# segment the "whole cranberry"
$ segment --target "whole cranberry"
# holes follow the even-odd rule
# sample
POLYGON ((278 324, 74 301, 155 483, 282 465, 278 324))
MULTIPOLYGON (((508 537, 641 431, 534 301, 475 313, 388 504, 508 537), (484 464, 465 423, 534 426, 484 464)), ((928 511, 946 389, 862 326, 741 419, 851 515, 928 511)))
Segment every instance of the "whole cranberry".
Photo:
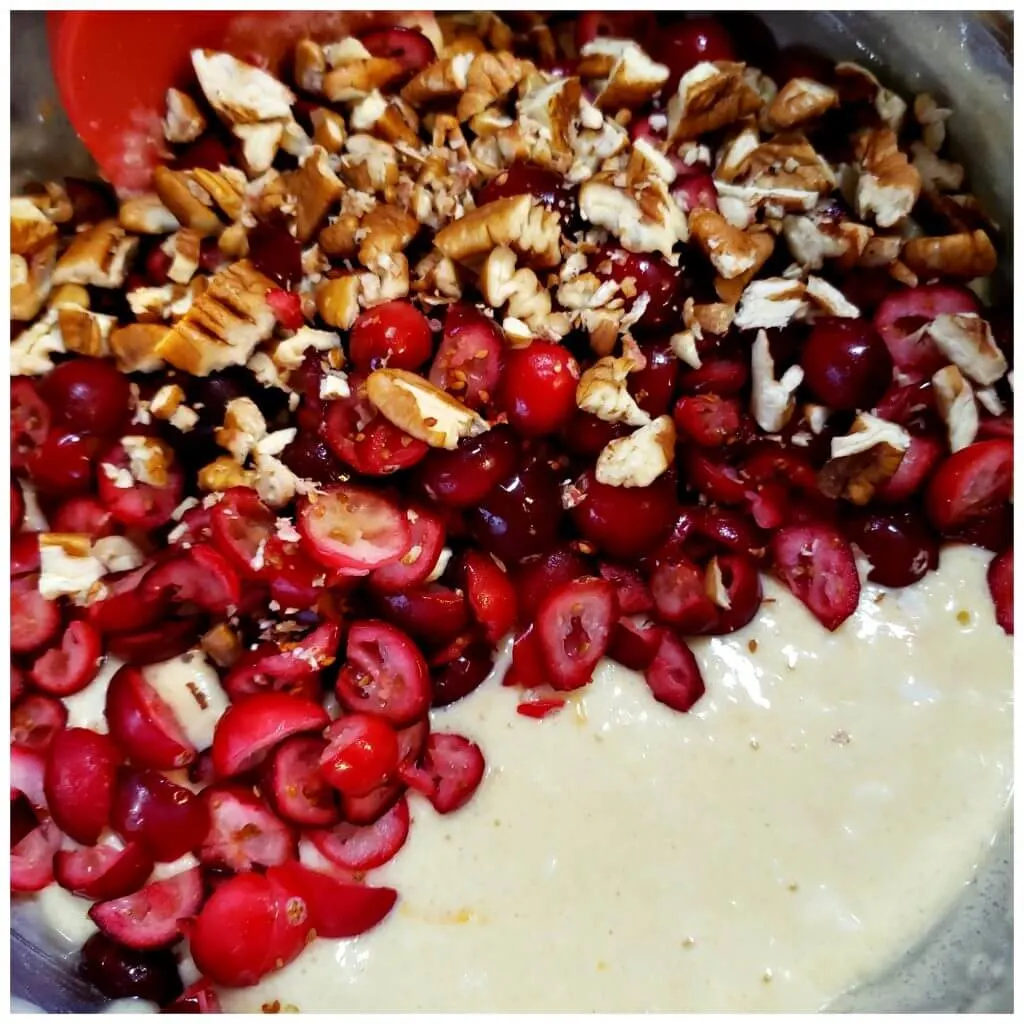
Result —
POLYGON ((676 24, 660 30, 653 36, 652 55, 660 62, 667 65, 671 71, 664 88, 665 95, 674 92, 680 78, 700 62, 736 61, 736 49, 730 33, 716 17, 701 16, 686 19, 676 24))
MULTIPOLYGON (((632 253, 622 249, 604 248, 591 257, 589 269, 602 281, 613 280, 621 285, 627 278, 632 278, 637 296, 647 295, 647 304, 637 326, 642 329, 660 327, 678 320, 681 316, 681 305, 680 293, 684 280, 681 268, 671 266, 657 255, 642 253, 632 253)), ((635 300, 627 300, 627 310, 632 310, 635 300)))
POLYGON ((170 949, 143 951, 133 950, 120 945, 101 933, 97 933, 86 942, 81 951, 78 974, 109 999, 137 998, 164 1005, 172 1001, 182 993, 183 987, 178 971, 175 955, 170 949))
POLYGON ((509 424, 522 436, 537 437, 557 432, 567 423, 576 407, 575 392, 581 374, 577 362, 562 345, 534 340, 528 347, 510 351, 506 356, 505 367, 497 397, 497 404, 507 415, 509 424))
POLYGON ((292 443, 285 448, 281 456, 282 461, 299 477, 322 483, 338 482, 345 469, 325 441, 317 435, 306 432, 300 432, 292 443))
POLYGON ((112 437, 118 434, 125 423, 129 414, 130 390, 128 378, 117 370, 111 362, 89 357, 79 357, 58 365, 43 382, 42 393, 57 423, 76 433, 112 437))
POLYGON ((800 358, 807 385, 821 403, 835 410, 852 411, 872 408, 891 384, 893 365, 888 349, 870 321, 830 317, 816 323, 803 348, 800 358))
POLYGON ((486 183, 480 192, 477 201, 478 207, 501 199, 526 194, 533 196, 549 209, 560 213, 565 218, 571 217, 575 211, 576 203, 573 189, 562 176, 551 170, 535 165, 517 161, 486 183))
POLYGON ((66 496, 88 490, 93 480, 94 461, 97 447, 95 440, 75 433, 53 430, 48 435, 33 457, 30 470, 33 481, 40 489, 48 494, 66 496))
POLYGON ((870 581, 891 587, 906 587, 938 567, 939 555, 938 538, 923 515, 915 510, 907 508, 889 511, 859 510, 850 515, 844 529, 848 539, 859 547, 871 562, 872 568, 868 575, 870 581))
POLYGON ((666 473, 647 487, 617 487, 600 484, 589 471, 577 485, 583 496, 571 510, 572 519, 580 533, 605 553, 615 558, 634 559, 652 551, 668 536, 675 522, 677 510, 674 479, 666 473))
POLYGON ((349 356, 357 368, 366 371, 383 367, 415 371, 430 359, 433 348, 433 337, 428 318, 407 300, 394 300, 373 307, 360 315, 354 323, 349 336, 349 356))
POLYGON ((416 469, 417 481, 429 497, 440 505, 453 508, 467 508, 476 504, 496 486, 514 472, 519 458, 519 447, 511 429, 504 425, 498 425, 476 437, 462 439, 454 450, 432 449, 416 469))

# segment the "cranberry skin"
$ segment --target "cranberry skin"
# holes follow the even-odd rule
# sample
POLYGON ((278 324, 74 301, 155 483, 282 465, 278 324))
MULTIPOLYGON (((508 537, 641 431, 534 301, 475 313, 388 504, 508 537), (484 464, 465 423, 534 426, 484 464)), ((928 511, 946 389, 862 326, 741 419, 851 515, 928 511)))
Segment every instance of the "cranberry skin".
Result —
POLYGON ((646 488, 627 488, 608 486, 598 482, 589 471, 579 484, 585 496, 571 511, 572 520, 581 534, 611 557, 630 560, 651 552, 666 538, 675 523, 677 508, 674 477, 663 475, 646 488))
POLYGON ((157 861, 170 862, 201 846, 209 830, 210 820, 206 803, 188 789, 177 785, 160 772, 153 769, 123 767, 119 770, 111 814, 111 825, 123 839, 140 841, 157 861))
POLYGON ((562 345, 535 340, 528 347, 511 351, 505 357, 505 368, 497 398, 498 407, 505 411, 511 426, 523 437, 538 437, 557 432, 567 423, 576 407, 575 397, 580 371, 577 362, 562 345))
POLYGON ((557 478, 551 469, 540 460, 529 460, 515 473, 492 490, 469 515, 470 530, 480 545, 508 565, 534 554, 538 554, 553 546, 557 536, 563 512, 557 478))
POLYGON ((629 390, 639 406, 653 418, 666 414, 670 411, 678 375, 679 361, 667 341, 640 346, 647 361, 643 369, 635 371, 629 375, 629 390))
POLYGON ((664 94, 669 95, 674 92, 681 76, 701 62, 732 61, 737 60, 735 47, 731 35, 715 17, 692 17, 666 28, 660 28, 653 37, 652 56, 658 61, 668 66, 670 70, 669 78, 663 88, 664 94))
POLYGON ((477 205, 482 206, 503 198, 508 198, 528 194, 540 201, 547 209, 559 212, 566 219, 574 213, 576 204, 571 188, 560 175, 549 169, 523 162, 515 162, 485 184, 477 197, 477 205))
POLYGON ((1014 588, 1013 577, 1013 550, 1012 546, 992 559, 987 570, 987 581, 994 606, 996 622, 1009 636, 1014 634, 1013 593, 1014 588))
POLYGON ((86 357, 80 357, 58 365, 46 378, 42 387, 42 394, 53 413, 56 422, 72 432, 110 437, 119 433, 127 420, 130 402, 129 380, 109 361, 86 357))
POLYGON ((11 466, 12 470, 22 470, 26 468, 31 458, 48 435, 52 418, 50 411, 32 380, 25 377, 15 377, 10 382, 11 427, 10 442, 11 466))
POLYGON ((381 718, 370 714, 355 713, 343 716, 334 722, 327 732, 328 744, 320 759, 320 773, 332 786, 345 796, 364 797, 389 781, 397 769, 400 757, 398 739, 395 730, 381 718))
POLYGON ((310 479, 322 484, 329 484, 337 482, 345 470, 326 442, 322 438, 310 433, 299 433, 295 440, 283 451, 281 458, 285 465, 301 478, 310 479))
POLYGON ((163 1006, 177 998, 183 990, 175 955, 170 949, 139 951, 122 946, 101 933, 97 933, 86 942, 81 951, 78 972, 79 976, 94 986, 101 994, 110 999, 131 998, 143 999, 163 1006))
POLYGON ((622 423, 611 423, 600 419, 590 413, 576 409, 564 430, 561 440, 569 452, 584 459, 595 459, 610 441, 623 437, 631 432, 631 428, 622 423))
POLYGON ((33 481, 41 491, 64 496, 79 493, 89 489, 92 483, 96 449, 96 442, 91 438, 55 430, 48 435, 32 459, 30 470, 33 481))
POLYGON ((432 670, 431 677, 432 707, 443 707, 458 701, 472 692, 487 678, 493 667, 492 647, 486 644, 470 644, 455 658, 432 670))
POLYGON ((893 367, 892 359, 884 342, 869 321, 829 317, 816 323, 804 347, 800 357, 807 385, 821 403, 835 410, 850 411, 872 408, 891 384, 893 367))
POLYGON ((518 460, 518 446, 510 428, 501 424, 476 437, 463 439, 455 450, 432 449, 416 470, 417 482, 432 500, 443 506, 455 508, 466 508, 474 506, 497 485, 514 473, 518 460))
POLYGON ((283 289, 290 289, 302 280, 302 243, 291 234, 285 221, 281 219, 276 221, 259 221, 248 234, 249 259, 257 269, 272 279, 283 289))
POLYGON ((371 370, 383 367, 415 371, 430 359, 433 347, 433 336, 427 318, 407 300, 395 300, 375 306, 361 314, 354 323, 349 336, 349 357, 359 370, 371 370))
MULTIPOLYGON (((622 249, 602 249, 592 257, 589 269, 602 281, 613 280, 620 283, 630 276, 634 279, 637 294, 647 294, 648 303, 640 320, 637 325, 638 329, 664 327, 680 319, 681 302, 679 294, 683 284, 683 275, 681 269, 670 265, 659 257, 651 254, 632 253, 622 249)), ((627 311, 632 310, 632 300, 627 305, 627 311)))
POLYGON ((373 31, 360 37, 360 41, 373 57, 398 60, 402 64, 406 74, 411 75, 423 69, 435 59, 434 46, 419 30, 401 26, 394 26, 373 31))
POLYGON ((863 510, 852 514, 844 525, 844 531, 849 540, 860 548, 873 566, 867 577, 869 581, 895 588, 909 586, 937 568, 939 560, 939 540, 923 516, 914 509, 882 511, 863 510))

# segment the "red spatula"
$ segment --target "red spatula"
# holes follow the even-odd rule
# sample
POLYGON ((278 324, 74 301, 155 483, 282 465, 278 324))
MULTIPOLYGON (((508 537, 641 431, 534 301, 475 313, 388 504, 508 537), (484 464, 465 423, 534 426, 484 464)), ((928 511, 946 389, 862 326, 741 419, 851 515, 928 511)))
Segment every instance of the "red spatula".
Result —
POLYGON ((189 54, 193 48, 220 49, 275 71, 301 37, 329 40, 397 23, 408 24, 417 17, 411 13, 325 11, 309 12, 177 11, 73 11, 48 14, 52 69, 69 119, 104 174, 117 187, 128 191, 146 188, 162 147, 161 119, 165 111, 165 92, 170 86, 183 87, 193 82, 189 54))

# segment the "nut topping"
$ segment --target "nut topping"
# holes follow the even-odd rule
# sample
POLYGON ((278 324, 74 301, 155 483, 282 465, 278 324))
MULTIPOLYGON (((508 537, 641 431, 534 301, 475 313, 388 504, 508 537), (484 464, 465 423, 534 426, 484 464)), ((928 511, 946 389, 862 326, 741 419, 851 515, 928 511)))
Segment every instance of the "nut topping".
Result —
POLYGON ((979 423, 978 411, 973 389, 957 367, 950 365, 936 372, 932 377, 932 381, 938 411, 946 424, 951 451, 955 452, 970 445, 976 439, 979 423))
POLYGON ((68 283, 90 285, 102 288, 120 288, 124 284, 129 260, 138 245, 138 239, 126 235, 124 229, 114 220, 106 220, 78 234, 58 261, 52 279, 55 285, 68 283))
POLYGON ((1007 373, 1008 364, 1000 349, 995 343, 988 322, 973 314, 941 314, 927 327, 927 332, 941 352, 973 381, 983 386, 992 385, 1007 373))
POLYGON ((789 80, 779 91, 766 110, 767 119, 770 125, 777 130, 789 129, 805 122, 819 117, 840 103, 838 94, 834 89, 807 78, 798 77, 789 80))
POLYGON ((897 470, 910 443, 910 436, 904 428, 867 413, 861 413, 857 417, 848 435, 833 438, 831 445, 831 457, 819 475, 819 486, 827 496, 844 498, 858 505, 866 504, 871 498, 877 486, 891 477, 897 470))
POLYGON ((901 252, 901 260, 915 273, 926 278, 941 276, 967 280, 991 275, 996 270, 997 254, 987 233, 979 228, 975 231, 943 236, 912 238, 905 243, 901 252))
POLYGON ((791 417, 795 407, 795 393, 802 382, 804 374, 802 368, 794 365, 785 371, 780 379, 775 380, 775 368, 766 333, 763 329, 758 332, 752 348, 751 377, 752 381, 751 412, 759 426, 768 433, 776 433, 784 427, 791 417))
POLYGON ((191 97, 186 93, 171 87, 166 94, 166 114, 163 124, 164 137, 168 142, 182 144, 191 143, 200 137, 207 127, 205 118, 191 97))
POLYGON ((579 408, 607 422, 619 422, 634 426, 643 426, 651 422, 651 418, 636 402, 628 390, 627 381, 629 373, 639 368, 635 360, 627 355, 615 358, 609 355, 598 360, 589 368, 582 373, 576 392, 576 402, 579 408))
POLYGON ((479 265, 486 254, 497 246, 508 245, 526 262, 538 267, 557 266, 562 256, 559 249, 560 221, 558 214, 547 209, 530 195, 521 195, 497 200, 470 212, 437 233, 434 240, 436 247, 447 257, 470 266, 479 265))
POLYGON ((700 62, 681 77, 676 92, 668 101, 668 140, 670 146, 731 125, 742 118, 759 110, 763 100, 744 78, 744 65, 730 62, 700 62))
POLYGON ((891 227, 911 212, 921 190, 921 178, 917 169, 908 162, 906 155, 899 150, 895 133, 891 129, 864 130, 855 138, 855 150, 862 172, 855 191, 858 214, 862 217, 873 216, 879 227, 891 227))
POLYGON ((668 469, 674 459, 676 435, 675 426, 670 416, 663 415, 640 427, 628 436, 610 441, 599 454, 595 468, 595 476, 598 482, 609 486, 630 487, 645 487, 651 484, 668 469))

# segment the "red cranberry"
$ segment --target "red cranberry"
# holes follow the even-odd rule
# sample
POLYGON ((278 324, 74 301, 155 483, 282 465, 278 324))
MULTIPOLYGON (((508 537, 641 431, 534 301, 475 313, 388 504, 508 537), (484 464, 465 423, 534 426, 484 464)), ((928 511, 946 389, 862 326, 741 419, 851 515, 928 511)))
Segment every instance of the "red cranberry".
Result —
POLYGON ((643 344, 641 348, 646 359, 646 364, 643 369, 635 371, 629 375, 629 390, 639 406, 653 418, 668 413, 670 409, 678 375, 679 361, 667 342, 643 344))
POLYGON ((502 332, 498 326, 475 306, 468 303, 456 303, 449 307, 446 316, 442 340, 430 368, 429 379, 432 384, 452 394, 470 408, 477 409, 489 402, 500 379, 504 345, 502 332))
POLYGON ((562 440, 566 448, 573 454, 585 459, 595 459, 609 441, 628 435, 632 429, 621 423, 610 423, 580 409, 576 409, 563 432, 562 440))
POLYGON ((579 15, 576 21, 575 32, 576 49, 580 50, 588 43, 599 37, 622 38, 635 39, 643 45, 651 33, 656 29, 653 12, 641 12, 588 11, 579 15))
POLYGON ((400 26, 395 26, 390 28, 376 30, 361 36, 360 40, 372 56, 379 58, 390 58, 401 62, 407 74, 414 74, 435 60, 435 52, 433 44, 418 30, 400 26))
POLYGON ((101 933, 97 933, 86 942, 81 951, 78 972, 81 977, 94 986, 108 999, 137 998, 164 1005, 176 999, 183 990, 174 953, 169 949, 143 951, 130 949, 115 942, 101 933))
POLYGON ((248 233, 249 259, 258 270, 269 277, 284 289, 293 288, 302 278, 302 243, 290 233, 286 223, 282 221, 260 221, 248 233))
POLYGON ((714 394, 697 395, 684 395, 678 400, 673 411, 673 419, 682 436, 703 447, 721 447, 739 440, 745 424, 744 409, 737 398, 722 398, 714 394))
POLYGON ((505 367, 497 397, 497 403, 505 412, 512 427, 522 436, 537 437, 557 432, 565 425, 575 408, 575 395, 580 373, 577 362, 562 345, 541 341, 533 341, 528 347, 511 351, 505 357, 505 367))
POLYGON ((80 357, 61 364, 54 369, 42 384, 42 394, 53 412, 55 420, 69 430, 84 434, 94 434, 107 437, 116 435, 124 425, 129 411, 130 393, 128 378, 117 370, 111 362, 99 359, 80 357))
POLYGON ((54 532, 67 533, 84 533, 95 539, 107 536, 115 532, 115 524, 109 510, 97 499, 88 494, 71 498, 61 504, 52 518, 51 525, 54 532))
POLYGON ((343 466, 323 439, 311 433, 303 432, 282 452, 281 459, 295 474, 304 479, 310 479, 323 484, 330 484, 338 481, 343 471, 343 466))
POLYGON ((469 515, 470 529, 482 547, 494 554, 506 564, 512 564, 530 555, 537 554, 551 547, 557 535, 563 512, 558 482, 552 470, 540 460, 530 460, 485 496, 469 515))
POLYGON ((807 385, 820 402, 836 410, 853 411, 872 408, 891 383, 893 364, 886 345, 869 321, 830 317, 816 323, 804 347, 800 357, 807 385))
POLYGON ((41 491, 58 495, 68 495, 88 490, 92 482, 96 451, 96 444, 93 439, 73 433, 67 433, 54 430, 49 434, 34 456, 31 467, 32 478, 41 491))
POLYGON ((11 422, 11 439, 10 446, 12 469, 19 470, 26 468, 32 456, 44 442, 50 430, 51 416, 50 411, 32 380, 26 377, 14 377, 10 384, 11 422))
POLYGON ((433 644, 443 644, 453 639, 465 630, 469 621, 469 614, 466 602, 462 594, 439 584, 427 584, 426 586, 413 588, 399 594, 374 593, 373 603, 381 616, 393 622, 416 639, 433 644))
POLYGON ((939 555, 938 539, 923 516, 913 509, 886 511, 860 510, 850 516, 844 528, 847 537, 862 550, 872 565, 868 580, 890 587, 904 587, 919 580, 928 572, 938 567, 939 555))
POLYGON ((432 670, 431 677, 432 705, 436 707, 445 706, 463 698, 476 689, 489 675, 493 667, 492 647, 488 644, 471 643, 455 658, 432 670))
MULTIPOLYGON (((679 295, 683 282, 682 270, 671 266, 658 256, 644 253, 632 253, 622 249, 611 249, 605 248, 591 257, 590 269, 601 281, 612 280, 621 283, 627 278, 633 278, 637 296, 646 294, 648 298, 647 305, 638 327, 660 327, 677 321, 680 316, 681 303, 679 295)), ((631 310, 636 299, 627 300, 626 309, 631 310)))
POLYGON ((558 211, 566 220, 575 212, 575 201, 571 189, 560 175, 551 170, 524 162, 515 162, 485 184, 477 197, 477 205, 481 206, 501 199, 527 194, 534 197, 550 210, 558 211))
POLYGON ((463 439, 455 450, 432 449, 417 469, 417 478, 421 487, 433 501, 448 507, 467 508, 475 505, 499 483, 514 472, 518 458, 517 444, 509 427, 499 425, 476 437, 463 439))
POLYGON ((591 565, 579 552, 570 547, 559 547, 543 555, 532 557, 517 563, 513 575, 513 581, 516 589, 520 619, 524 624, 532 621, 539 606, 551 591, 562 584, 585 575, 593 575, 591 565))
POLYGON ((573 521, 584 537, 613 558, 633 559, 651 551, 666 537, 674 524, 677 508, 674 479, 668 475, 660 476, 651 486, 628 488, 608 486, 597 482, 589 472, 580 483, 584 498, 570 510, 573 521))
POLYGON ((395 300, 375 306, 361 314, 355 321, 349 336, 349 356, 358 369, 366 371, 383 367, 416 371, 430 358, 433 348, 433 337, 428 319, 407 300, 395 300))
POLYGON ((669 67, 670 74, 662 92, 667 95, 673 93, 681 76, 701 62, 732 61, 737 60, 734 43, 729 33, 715 17, 692 17, 671 26, 659 29, 653 38, 652 56, 669 67))

